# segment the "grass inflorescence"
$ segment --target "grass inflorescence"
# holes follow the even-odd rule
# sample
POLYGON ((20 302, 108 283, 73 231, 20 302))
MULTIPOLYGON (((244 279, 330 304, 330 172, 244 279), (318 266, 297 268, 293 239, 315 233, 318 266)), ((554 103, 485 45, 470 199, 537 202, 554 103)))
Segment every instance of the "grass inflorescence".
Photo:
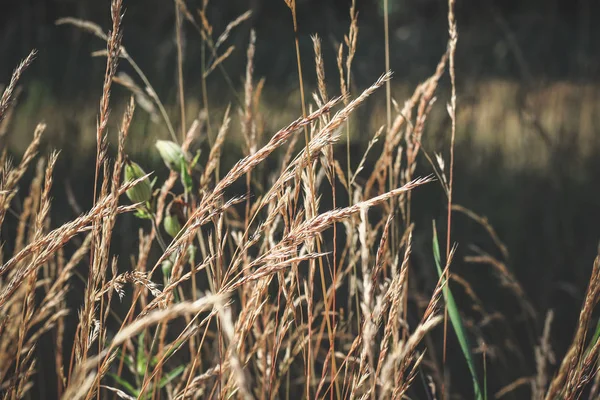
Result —
MULTIPOLYGON (((508 266, 508 249, 487 219, 456 203, 453 199, 455 147, 459 106, 454 63, 459 38, 453 0, 448 1, 448 46, 429 76, 400 105, 393 97, 389 67, 388 1, 384 1, 384 33, 386 49, 381 76, 363 91, 353 86, 352 68, 359 41, 359 12, 352 1, 348 33, 337 44, 337 71, 325 71, 321 38, 312 36, 314 54, 301 54, 296 1, 284 0, 291 13, 301 106, 297 118, 274 132, 266 132, 260 100, 265 81, 254 76, 255 51, 262 39, 250 31, 243 93, 238 93, 222 63, 238 48, 224 46, 230 36, 250 19, 250 11, 239 16, 217 36, 207 17, 208 0, 196 14, 181 0, 173 1, 176 20, 178 122, 174 121, 138 64, 122 44, 124 11, 122 0, 112 0, 110 13, 112 24, 108 34, 96 23, 67 17, 56 22, 89 32, 105 42, 106 69, 97 114, 93 204, 71 221, 52 227, 54 169, 61 153, 38 156, 46 125, 40 122, 21 160, 12 162, 5 150, 0 157, 0 224, 4 230, 7 213, 14 213, 18 220, 12 241, 0 248, 0 396, 5 399, 28 398, 37 393, 46 398, 82 399, 103 398, 177 399, 200 398, 286 399, 305 398, 355 399, 451 398, 454 394, 477 399, 506 397, 527 386, 532 399, 575 398, 598 395, 599 327, 593 331, 592 315, 600 298, 600 255, 595 261, 572 343, 560 361, 551 347, 552 309, 543 322, 508 266), (500 254, 499 258, 478 248, 463 260, 490 266, 520 306, 531 333, 531 348, 520 350, 532 365, 515 369, 523 375, 511 381, 489 376, 490 365, 503 362, 501 341, 490 345, 482 329, 493 320, 502 325, 506 317, 489 314, 467 277, 452 273, 458 246, 453 240, 453 217, 464 214, 483 228, 500 254), (128 153, 128 133, 136 114, 144 112, 164 126, 164 135, 153 150, 164 162, 161 173, 149 172, 128 153), (190 24, 202 39, 202 111, 191 121, 187 121, 184 24, 190 24), (354 112, 385 85, 386 124, 375 130, 357 157, 350 148, 354 112), (429 114, 435 108, 439 82, 447 72, 450 78, 448 149, 429 154, 422 141, 429 114), (415 201, 423 186, 439 188, 445 209, 439 217, 445 233, 415 218, 415 201), (209 103, 205 82, 219 72, 226 80, 233 102, 217 120, 209 103), (118 110, 111 110, 113 82, 132 92, 119 120, 116 144, 109 142, 108 127, 118 110), (221 165, 237 110, 244 154, 229 170, 221 165), (305 94, 302 59, 314 58, 318 90, 310 97, 305 94), (138 248, 116 255, 114 242, 124 235, 137 237, 138 248), (29 169, 36 169, 28 188, 19 187, 29 169), (118 71, 121 62, 133 67, 135 78, 118 71), (130 231, 121 232, 128 217, 130 231)), ((19 82, 37 54, 33 50, 17 67, 0 100, 0 127, 10 122, 19 82)))

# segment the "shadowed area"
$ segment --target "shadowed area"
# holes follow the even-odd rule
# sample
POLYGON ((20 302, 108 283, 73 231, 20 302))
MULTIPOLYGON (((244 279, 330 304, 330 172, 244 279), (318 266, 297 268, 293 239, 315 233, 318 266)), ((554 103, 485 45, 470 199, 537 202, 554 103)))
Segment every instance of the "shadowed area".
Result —
MULTIPOLYGON (((453 191, 452 241, 459 245, 452 261, 450 286, 469 335, 478 370, 482 372, 485 352, 488 392, 503 398, 528 398, 540 364, 534 347, 540 344, 547 312, 553 311, 549 342, 558 362, 548 367, 551 381, 574 338, 600 239, 597 221, 600 216, 600 65, 600 3, 592 0, 463 1, 455 5, 459 39, 455 57, 457 103, 453 191)), ((268 144, 273 135, 303 114, 292 16, 284 0, 247 0, 179 1, 125 1, 121 41, 128 57, 121 57, 112 87, 107 128, 108 154, 117 158, 122 116, 133 94, 136 104, 123 153, 157 177, 157 190, 170 174, 154 144, 195 129, 187 163, 197 154, 189 180, 207 190, 197 197, 186 192, 185 201, 200 207, 219 180, 202 185, 202 172, 213 158, 212 150, 227 111, 231 121, 214 176, 222 179, 241 159, 268 144), (251 28, 256 34, 250 96, 245 85, 251 28), (211 31, 213 41, 230 28, 218 51, 212 55, 205 36, 211 31), (178 40, 176 20, 182 27, 178 40), (178 70, 178 45, 182 63, 178 70)), ((30 0, 6 4, 0 16, 0 89, 5 88, 16 65, 34 48, 39 52, 15 89, 15 107, 0 125, 0 146, 17 161, 25 154, 39 121, 47 125, 39 149, 44 157, 53 149, 61 149, 54 171, 50 228, 57 228, 95 205, 97 125, 106 67, 106 41, 75 25, 92 21, 106 34, 111 26, 110 1, 30 0)), ((389 0, 391 120, 404 116, 406 133, 423 124, 422 138, 407 133, 395 148, 385 173, 410 165, 410 145, 420 148, 412 175, 402 171, 394 188, 406 183, 406 178, 433 175, 437 180, 370 211, 364 222, 357 211, 347 222, 335 220, 323 234, 305 252, 326 253, 328 267, 334 253, 360 270, 363 246, 376 254, 388 214, 394 214, 394 233, 390 237, 388 262, 401 257, 413 222, 408 298, 403 323, 416 327, 438 282, 432 250, 432 220, 436 221, 442 254, 446 256, 447 198, 443 188, 450 169, 451 84, 447 70, 442 74, 432 99, 401 114, 419 84, 434 74, 448 43, 448 3, 437 0, 389 0), (361 222, 373 230, 360 237, 361 222)), ((295 181, 293 211, 324 213, 391 190, 389 177, 367 190, 386 148, 387 99, 384 84, 334 131, 341 136, 331 150, 340 171, 333 173, 323 167, 314 182, 300 175, 314 172, 306 165, 288 180, 295 181), (364 165, 354 178, 357 199, 349 201, 347 185, 338 177, 331 189, 329 174, 346 174, 349 158, 352 171, 364 165), (311 190, 318 192, 318 204, 309 205, 311 190), (379 140, 371 142, 381 127, 379 140)), ((298 47, 308 114, 320 108, 322 102, 311 35, 320 36, 328 98, 341 95, 338 50, 347 58, 350 0, 297 0, 298 47)), ((198 237, 223 237, 223 243, 212 242, 197 252, 206 255, 222 244, 221 256, 250 266, 272 242, 236 253, 239 242, 249 240, 243 228, 259 224, 248 217, 279 175, 289 147, 285 145, 227 186, 222 200, 245 196, 226 213, 223 232, 215 216, 198 237)), ((357 0, 357 46, 349 74, 342 77, 352 100, 385 73, 384 0, 357 0)), ((122 274, 137 265, 141 231, 149 233, 153 224, 128 213, 117 216, 109 251, 119 255, 118 269, 122 274)), ((1 227, 3 264, 19 247, 27 189, 35 187, 35 161, 26 171, 1 227)), ((474 390, 459 342, 449 327, 447 377, 451 394, 468 399, 474 390)), ((441 384, 441 369, 430 366, 442 355, 443 330, 438 327, 422 341, 431 351, 408 395, 424 398, 432 395, 426 380, 441 384)), ((352 280, 339 285, 339 296, 344 301, 333 318, 345 319, 339 330, 363 334, 363 310, 352 297, 366 285, 352 280)), ((76 318, 86 292, 89 264, 84 256, 67 299, 74 323, 63 328, 69 341, 76 340, 76 318)), ((40 360, 31 396, 44 399, 43 392, 58 392, 53 352, 37 348, 40 360)), ((320 285, 331 284, 334 276, 312 272, 320 308, 313 327, 326 339, 330 328, 320 285)), ((315 377, 327 376, 331 356, 325 343, 313 349, 315 377)), ((268 320, 289 312, 278 309, 249 323, 255 335, 270 334, 268 320)), ((272 302, 292 295, 269 281, 260 298, 272 302)), ((248 357, 247 377, 257 380, 268 374, 248 357)), ((110 380, 121 388, 146 376, 138 372, 110 380)), ((290 207, 273 223, 286 225, 271 238, 282 239, 294 225, 283 217, 290 207)), ((285 365, 304 379, 306 369, 301 356, 285 365)), ((124 318, 134 295, 129 291, 114 312, 124 318)), ((67 260, 83 243, 81 234, 63 248, 67 260)), ((322 113, 311 126, 314 136, 335 113, 322 113)), ((167 364, 173 370, 195 358, 192 350, 167 364)), ((155 244, 146 253, 153 265, 164 252, 155 244)), ((213 282, 193 282, 193 289, 216 291, 213 282)), ((180 333, 187 325, 182 313, 170 326, 180 333)), ((305 147, 303 130, 291 149, 296 155, 305 147)), ((227 319, 212 324, 211 341, 220 334, 227 319)), ((340 337, 340 365, 352 345, 340 337)), ((240 290, 231 295, 242 302, 251 302, 251 294, 240 290)), ((377 284, 386 288, 393 276, 385 270, 377 284)), ((139 340, 151 352, 152 330, 139 340)), ((284 388, 264 389, 273 399, 283 395, 284 388)), ((287 387, 304 392, 304 381, 290 382, 287 387)), ((173 192, 187 191, 184 180, 176 181, 173 192)), ((384 329, 375 332, 371 340, 384 343, 384 329)), ((324 387, 319 395, 342 395, 335 389, 324 387)), ((48 334, 41 339, 51 349, 54 339, 48 334)), ((72 348, 66 348, 64 365, 68 366, 72 348)), ((111 336, 120 326, 109 320, 111 336)), ((330 155, 324 152, 314 168, 330 155)), ((315 262, 303 258, 301 266, 315 262)))

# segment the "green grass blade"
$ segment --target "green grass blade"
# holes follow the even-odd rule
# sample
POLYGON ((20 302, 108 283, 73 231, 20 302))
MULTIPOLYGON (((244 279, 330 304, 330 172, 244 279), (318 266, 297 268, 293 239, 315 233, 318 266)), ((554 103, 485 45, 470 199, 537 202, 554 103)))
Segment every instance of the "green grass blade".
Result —
POLYGON ((112 377, 121 387, 125 389, 126 392, 131 395, 137 397, 139 394, 139 390, 137 389, 127 381, 116 374, 109 372, 108 375, 112 377))
POLYGON ((598 320, 593 336, 589 343, 585 353, 587 355, 589 352, 599 339, 600 337, 600 320, 598 320))
POLYGON ((136 355, 136 371, 139 376, 144 376, 145 374, 147 362, 145 347, 144 345, 145 331, 141 331, 143 332, 138 336, 138 343, 136 355))
POLYGON ((163 388, 170 382, 178 376, 182 374, 185 369, 185 365, 180 365, 173 370, 166 374, 166 375, 162 377, 159 383, 159 388, 163 388))
MULTIPOLYGON (((469 370, 471 374, 473 382, 475 398, 478 400, 484 400, 477 376, 475 365, 470 348, 470 344, 468 338, 467 333, 461 318, 456 304, 448 285, 446 284, 443 289, 443 293, 448 309, 448 313, 452 325, 456 334, 464 356, 467 362, 469 370)), ((433 228, 433 250, 434 258, 439 277, 441 277, 443 272, 441 264, 441 258, 436 228, 434 221, 433 228)))

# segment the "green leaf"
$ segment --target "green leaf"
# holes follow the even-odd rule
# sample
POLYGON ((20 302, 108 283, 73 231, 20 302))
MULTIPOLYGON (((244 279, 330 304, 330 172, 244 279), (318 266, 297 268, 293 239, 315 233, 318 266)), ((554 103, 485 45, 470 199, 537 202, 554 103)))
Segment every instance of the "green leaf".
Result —
POLYGON ((189 246, 187 250, 188 252, 189 257, 189 261, 190 265, 195 265, 195 259, 197 248, 193 244, 189 246))
POLYGON ((146 371, 147 360, 144 342, 145 334, 145 330, 138 337, 138 343, 136 355, 136 370, 139 376, 144 376, 146 371))
POLYGON ((147 207, 145 207, 136 209, 134 214, 135 216, 141 219, 151 219, 153 218, 152 214, 148 211, 147 207))
MULTIPOLYGON (((478 382, 477 373, 472 355, 469 341, 466 330, 462 321, 459 311, 449 287, 447 283, 444 281, 443 293, 448 309, 448 314, 457 337, 464 356, 467 362, 473 383, 475 398, 478 400, 483 400, 482 392, 478 382)), ((440 278, 444 272, 441 266, 441 259, 439 245, 435 223, 435 220, 433 223, 433 253, 437 271, 440 278)))
POLYGON ((159 383, 159 388, 163 388, 170 382, 178 376, 182 374, 185 369, 185 365, 180 365, 168 373, 163 377, 161 379, 159 383))
POLYGON ((191 192, 193 189, 193 183, 192 178, 189 173, 188 170, 187 165, 184 159, 180 159, 181 180, 186 192, 191 192))
POLYGON ((168 284, 173 266, 173 262, 171 260, 167 259, 161 263, 161 267, 165 281, 165 286, 168 284))
POLYGON ((108 374, 131 395, 135 397, 139 397, 139 390, 137 389, 131 384, 121 377, 113 373, 108 372, 110 373, 108 374))
POLYGON ((197 164, 201 154, 201 151, 199 150, 198 149, 193 159, 190 164, 190 168, 194 168, 197 164))

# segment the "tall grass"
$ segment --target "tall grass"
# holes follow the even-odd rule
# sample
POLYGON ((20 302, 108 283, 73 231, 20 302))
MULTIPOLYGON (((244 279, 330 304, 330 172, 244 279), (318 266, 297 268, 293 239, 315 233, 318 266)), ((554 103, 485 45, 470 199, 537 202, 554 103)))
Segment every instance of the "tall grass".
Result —
MULTIPOLYGON (((0 166, 0 225, 6 230, 5 216, 19 204, 18 223, 11 242, 0 248, 0 396, 7 399, 34 397, 74 399, 301 398, 374 399, 487 397, 489 350, 477 325, 465 323, 465 312, 448 287, 451 282, 461 285, 474 310, 489 318, 467 278, 454 275, 451 268, 457 246, 452 241, 453 211, 463 213, 482 226, 502 253, 502 261, 482 252, 466 261, 491 265, 522 306, 534 335, 529 351, 534 367, 525 375, 496 391, 495 398, 512 395, 519 387, 530 385, 532 399, 577 398, 598 393, 598 329, 591 335, 592 314, 600 298, 600 256, 596 259, 572 344, 556 369, 551 367, 556 358, 550 345, 552 312, 543 327, 536 326, 537 313, 505 262, 509 251, 486 219, 453 202, 457 98, 455 55, 458 38, 453 0, 448 3, 449 41, 433 73, 399 106, 392 97, 389 70, 362 92, 351 92, 352 62, 358 42, 358 11, 352 2, 349 33, 337 50, 339 86, 327 81, 320 38, 312 37, 318 88, 311 101, 305 96, 300 53, 295 0, 285 0, 292 14, 303 115, 271 134, 263 130, 260 96, 265 81, 254 78, 255 47, 264 39, 250 32, 243 95, 237 93, 222 63, 236 48, 221 49, 230 34, 249 18, 250 12, 237 17, 215 40, 207 15, 208 0, 196 15, 180 0, 175 1, 180 138, 176 134, 165 108, 140 68, 121 44, 124 9, 121 0, 111 1, 112 27, 107 34, 94 22, 65 18, 58 22, 86 30, 106 42, 106 69, 97 117, 94 195, 91 208, 72 221, 52 227, 52 190, 58 151, 38 158, 45 125, 40 122, 22 159, 14 164, 3 150, 0 166), (128 132, 137 113, 159 111, 171 141, 161 140, 155 145, 170 175, 160 181, 128 156, 128 132), (202 37, 202 112, 190 123, 186 122, 183 25, 188 22, 202 37), (386 85, 387 125, 375 130, 359 159, 350 157, 350 118, 368 98, 375 95, 386 85), (448 69, 451 82, 448 166, 441 150, 432 157, 421 143, 429 115, 434 107, 439 83, 448 69), (435 187, 445 195, 446 251, 414 217, 413 193, 423 186, 435 187), (213 136, 206 80, 218 69, 230 84, 232 102, 213 136), (116 146, 110 147, 107 128, 111 115, 113 81, 124 85, 133 93, 122 114, 116 146), (220 167, 237 106, 245 155, 226 172, 220 167), (112 250, 125 213, 138 224, 127 236, 138 236, 138 248, 119 256, 112 250), (428 261, 423 264, 414 254, 422 231, 427 237, 428 261), (137 78, 118 75, 119 63, 124 60, 136 70, 137 78), (18 186, 37 157, 37 163, 28 191, 18 186), (416 264, 436 279, 422 286, 416 264), (198 151, 207 136, 209 149, 203 155, 198 151), (305 142, 297 146, 299 133, 303 130, 305 142), (331 199, 333 208, 324 207, 326 197, 331 199), (458 338, 459 352, 451 351, 458 338), (462 390, 460 378, 470 385, 462 390), (264 167, 267 160, 278 168, 264 167), (340 143, 345 132, 347 147, 340 143)), ((35 50, 17 67, 0 100, 0 124, 10 123, 17 84, 35 56, 35 50)), ((389 64, 389 25, 385 14, 386 68, 389 64)))

